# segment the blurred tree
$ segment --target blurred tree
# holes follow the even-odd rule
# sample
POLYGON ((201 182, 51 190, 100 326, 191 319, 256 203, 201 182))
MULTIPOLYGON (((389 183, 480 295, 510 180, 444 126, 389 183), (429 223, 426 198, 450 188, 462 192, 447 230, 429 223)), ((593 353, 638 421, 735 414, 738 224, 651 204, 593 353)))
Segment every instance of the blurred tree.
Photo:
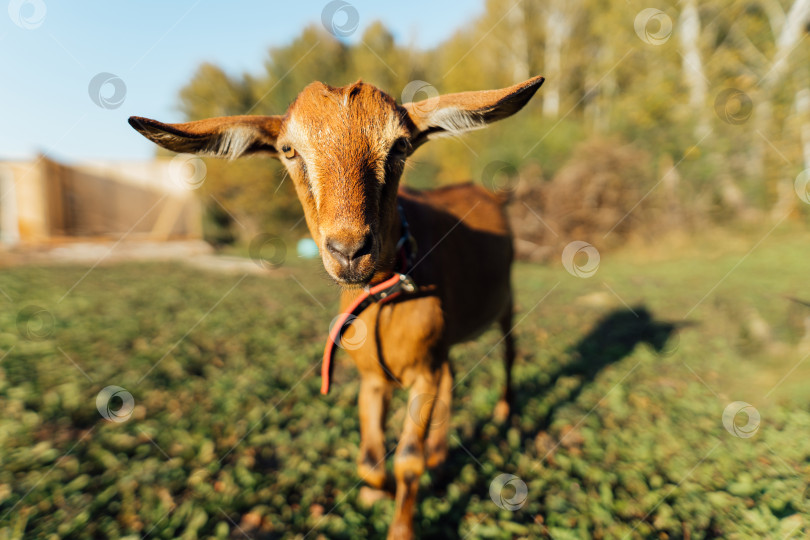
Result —
POLYGON ((293 41, 290 45, 271 49, 265 65, 266 74, 256 78, 252 85, 252 90, 255 104, 249 112, 253 114, 283 114, 289 105, 304 87, 314 81, 319 80, 332 85, 343 85, 352 82, 352 77, 347 72, 349 59, 348 46, 343 44, 319 26, 311 25, 304 29, 301 35, 293 41))
POLYGON ((366 30, 359 45, 354 48, 350 57, 349 65, 352 75, 356 74, 357 78, 374 85, 397 97, 402 88, 408 81, 406 80, 408 68, 405 62, 405 55, 396 45, 393 36, 381 22, 377 21, 371 24, 366 30))
MULTIPOLYGON (((373 21, 355 43, 339 41, 317 24, 305 28, 290 44, 269 50, 263 72, 234 76, 211 64, 202 64, 180 95, 182 111, 188 119, 227 114, 282 114, 303 87, 316 79, 338 87, 362 79, 383 89, 399 100, 407 83, 421 79, 442 93, 507 86, 535 74, 545 74, 547 82, 525 111, 496 128, 473 133, 462 140, 446 139, 427 144, 413 156, 403 181, 423 188, 472 178, 478 181, 489 163, 498 159, 519 168, 529 164, 541 164, 542 174, 533 175, 534 182, 551 181, 580 141, 599 135, 606 140, 624 141, 647 152, 652 162, 671 164, 647 179, 652 190, 665 178, 678 178, 668 184, 670 207, 679 197, 684 207, 710 209, 715 218, 753 217, 752 209, 783 205, 794 195, 786 186, 802 168, 810 166, 810 48, 800 46, 810 22, 810 0, 688 0, 656 12, 654 20, 643 20, 648 5, 640 0, 609 2, 602 0, 487 0, 483 14, 463 23, 448 40, 429 50, 398 42, 382 23, 373 21)), ((235 164, 209 163, 209 176, 202 193, 238 220, 234 234, 243 237, 259 230, 287 231, 301 218, 294 192, 274 160, 253 159, 235 164)))
POLYGON ((689 104, 697 120, 696 137, 703 138, 709 131, 708 119, 702 114, 706 103, 707 86, 708 82, 704 72, 700 49, 701 31, 701 23, 696 0, 686 0, 684 7, 679 20, 679 31, 680 43, 684 50, 682 57, 682 69, 684 80, 689 89, 689 104))
POLYGON ((237 80, 229 76, 219 67, 209 63, 203 63, 197 70, 190 81, 180 92, 180 109, 187 118, 199 118, 240 114, 251 106, 252 100, 250 89, 244 84, 243 80, 237 80))
POLYGON ((545 117, 555 118, 559 116, 560 112, 561 91, 564 87, 563 66, 564 47, 570 44, 570 37, 576 23, 577 18, 581 12, 581 3, 577 0, 552 0, 547 3, 543 16, 545 20, 545 63, 544 67, 550 82, 545 89, 543 101, 543 113, 545 117))

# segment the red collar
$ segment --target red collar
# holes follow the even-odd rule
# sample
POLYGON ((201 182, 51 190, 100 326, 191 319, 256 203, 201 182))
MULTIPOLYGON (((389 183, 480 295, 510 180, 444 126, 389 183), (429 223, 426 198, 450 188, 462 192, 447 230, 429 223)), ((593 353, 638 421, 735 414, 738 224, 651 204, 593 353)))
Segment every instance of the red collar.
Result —
POLYGON ((321 393, 325 395, 329 393, 331 373, 333 368, 332 359, 343 334, 357 317, 370 305, 375 302, 382 304, 386 303, 405 292, 413 292, 417 290, 417 286, 408 274, 412 267, 416 249, 416 245, 401 207, 398 207, 402 226, 402 235, 397 244, 397 249, 401 271, 395 271, 391 277, 376 285, 367 287, 338 317, 330 330, 323 356, 321 375, 322 379, 321 393))
POLYGON ((340 314, 331 328, 324 352, 321 374, 322 380, 321 393, 325 395, 329 392, 332 369, 332 359, 343 334, 353 322, 368 306, 375 302, 383 304, 395 298, 404 292, 412 292, 416 290, 416 285, 408 275, 396 272, 391 277, 375 286, 368 288, 345 310, 340 314))

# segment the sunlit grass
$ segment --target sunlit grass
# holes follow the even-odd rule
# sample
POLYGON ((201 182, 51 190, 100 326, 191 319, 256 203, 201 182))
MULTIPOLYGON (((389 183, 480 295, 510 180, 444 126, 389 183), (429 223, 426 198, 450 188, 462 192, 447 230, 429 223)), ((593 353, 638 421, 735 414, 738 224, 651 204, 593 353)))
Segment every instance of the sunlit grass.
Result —
MULTIPOLYGON (((423 537, 557 538, 686 537, 804 537, 808 532, 810 460, 807 365, 799 362, 810 350, 806 326, 810 310, 784 297, 810 297, 806 284, 808 234, 782 227, 750 251, 768 233, 732 234, 683 246, 673 239, 603 255, 598 272, 587 280, 569 275, 560 264, 516 266, 519 412, 506 427, 490 420, 503 377, 497 330, 453 350, 457 387, 450 441, 452 453, 443 475, 425 476, 417 526, 423 537), (516 474, 529 488, 525 504, 515 512, 501 509, 489 498, 490 481, 503 472, 516 474), (747 401, 759 411, 762 420, 753 438, 737 438, 723 427, 722 412, 733 401, 747 401)), ((24 530, 26 537, 227 537, 240 534, 234 523, 256 538, 373 537, 386 531, 393 505, 385 500, 368 509, 360 505, 354 464, 359 436, 356 405, 357 376, 346 355, 339 358, 331 395, 319 396, 319 359, 328 325, 337 306, 337 290, 324 276, 318 261, 291 260, 271 277, 208 273, 179 264, 129 264, 96 268, 60 303, 60 298, 88 269, 75 267, 10 269, 0 274, 0 307, 0 538, 24 530), (112 384, 131 392, 135 406, 129 419, 119 424, 102 420, 96 405, 98 391, 112 384), (30 328, 17 314, 31 304, 45 311, 30 328)), ((403 396, 397 394, 389 424, 389 449, 393 448, 401 421, 403 396)))

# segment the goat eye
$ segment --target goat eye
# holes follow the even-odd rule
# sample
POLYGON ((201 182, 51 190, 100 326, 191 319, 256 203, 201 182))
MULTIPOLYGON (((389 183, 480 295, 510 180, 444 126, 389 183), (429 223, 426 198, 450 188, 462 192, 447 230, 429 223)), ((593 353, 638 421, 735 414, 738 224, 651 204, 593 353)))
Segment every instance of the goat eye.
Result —
POLYGON ((408 151, 409 151, 410 145, 408 140, 404 138, 400 138, 395 141, 391 149, 391 154, 402 155, 407 155, 408 151))
POLYGON ((295 150, 289 145, 284 145, 281 149, 283 154, 286 159, 293 159, 297 155, 295 150))

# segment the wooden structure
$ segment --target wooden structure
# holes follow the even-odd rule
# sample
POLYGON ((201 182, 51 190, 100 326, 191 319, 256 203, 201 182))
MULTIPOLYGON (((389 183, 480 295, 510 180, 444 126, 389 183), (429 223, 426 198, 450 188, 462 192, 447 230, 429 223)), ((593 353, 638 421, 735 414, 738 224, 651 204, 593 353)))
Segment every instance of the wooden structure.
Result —
POLYGON ((125 237, 134 240, 200 239, 202 235, 202 208, 193 191, 171 177, 177 172, 170 159, 158 159, 146 162, 92 162, 79 165, 65 165, 41 156, 32 162, 0 162, 0 243, 6 246, 44 244, 77 239, 119 239, 125 237))

